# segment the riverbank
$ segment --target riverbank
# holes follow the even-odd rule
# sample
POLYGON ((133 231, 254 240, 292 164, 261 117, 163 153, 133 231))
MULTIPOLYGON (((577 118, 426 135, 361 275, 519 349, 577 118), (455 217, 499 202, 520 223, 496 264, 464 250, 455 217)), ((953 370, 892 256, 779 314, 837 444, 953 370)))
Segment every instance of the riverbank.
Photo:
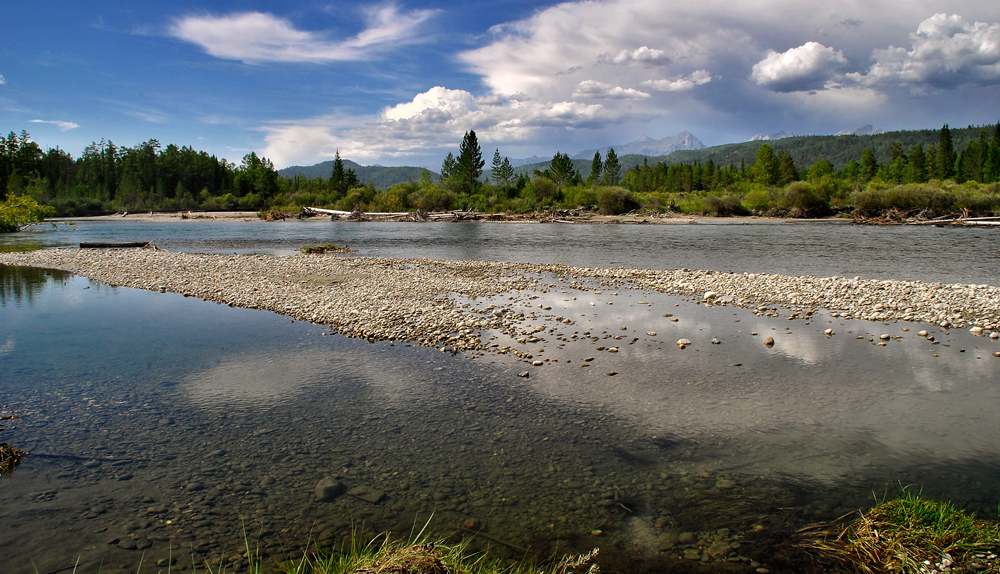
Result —
POLYGON ((934 324, 942 328, 971 328, 974 333, 997 338, 1000 327, 1000 288, 988 286, 837 277, 817 277, 688 270, 605 269, 520 263, 328 256, 288 256, 195 254, 148 250, 99 250, 53 249, 22 253, 0 254, 1 264, 52 268, 72 272, 110 285, 181 294, 228 305, 275 312, 301 320, 329 325, 335 333, 375 341, 402 341, 454 351, 490 351, 530 358, 526 345, 534 342, 532 334, 548 329, 565 329, 575 319, 546 313, 546 309, 519 310, 517 305, 535 294, 565 288, 577 294, 600 293, 601 289, 628 288, 693 297, 707 305, 731 305, 750 309, 763 316, 787 315, 791 319, 806 319, 824 309, 834 318, 889 322, 899 321, 934 324), (505 302, 488 300, 507 293, 519 295, 505 302))
MULTIPOLYGON (((499 223, 558 223, 563 224, 586 223, 613 224, 734 224, 814 222, 849 223, 849 219, 838 217, 816 219, 749 216, 716 217, 707 215, 666 212, 631 213, 618 215, 605 215, 584 210, 535 212, 525 214, 506 213, 448 212, 450 218, 437 220, 494 222, 499 223)), ((188 221, 220 222, 227 221, 254 221, 265 222, 256 211, 222 211, 216 212, 186 211, 182 212, 133 212, 94 216, 63 218, 50 218, 45 221, 57 223, 76 221, 94 221, 165 222, 188 221)), ((404 218, 381 215, 363 214, 357 221, 388 221, 411 222, 413 218, 404 218)), ((298 214, 283 213, 285 222, 299 220, 298 214)), ((315 215, 302 219, 307 220, 327 219, 323 216, 315 215)))

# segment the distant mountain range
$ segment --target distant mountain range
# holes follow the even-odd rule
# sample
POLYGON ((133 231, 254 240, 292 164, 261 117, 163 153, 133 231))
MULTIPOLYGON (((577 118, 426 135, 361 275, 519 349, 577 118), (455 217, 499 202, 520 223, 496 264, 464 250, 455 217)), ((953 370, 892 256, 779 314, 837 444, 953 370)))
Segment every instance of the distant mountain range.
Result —
POLYGON ((788 131, 782 131, 778 132, 774 132, 766 134, 758 134, 751 137, 749 141, 770 141, 784 139, 794 137, 798 137, 799 134, 788 131))
POLYGON ((877 135, 885 133, 883 129, 876 128, 871 124, 870 124, 850 130, 843 130, 834 134, 837 136, 842 136, 853 135, 857 136, 872 135, 877 135))
MULTIPOLYGON (((379 189, 383 189, 399 183, 410 181, 419 182, 425 168, 408 166, 404 167, 364 166, 352 161, 343 159, 344 169, 353 169, 361 183, 366 184, 370 181, 379 189)), ((329 178, 333 169, 334 160, 330 160, 310 166, 291 166, 278 171, 279 175, 286 178, 292 178, 301 175, 311 179, 319 177, 329 178)), ((431 172, 432 180, 436 182, 439 178, 438 174, 431 172)))
MULTIPOLYGON (((870 124, 860 127, 839 131, 834 135, 841 136, 853 135, 857 136, 870 135, 876 135, 884 133, 884 131, 870 124)), ((766 134, 757 134, 747 141, 770 141, 798 137, 806 137, 791 131, 780 131, 766 134)))
POLYGON ((696 137, 686 130, 676 135, 657 140, 651 138, 647 136, 643 136, 634 141, 627 144, 618 145, 595 149, 584 150, 572 155, 572 159, 593 159, 596 152, 600 152, 602 158, 606 157, 610 148, 614 148, 617 156, 621 156, 630 154, 652 156, 665 156, 679 150, 695 150, 704 149, 705 145, 696 137))

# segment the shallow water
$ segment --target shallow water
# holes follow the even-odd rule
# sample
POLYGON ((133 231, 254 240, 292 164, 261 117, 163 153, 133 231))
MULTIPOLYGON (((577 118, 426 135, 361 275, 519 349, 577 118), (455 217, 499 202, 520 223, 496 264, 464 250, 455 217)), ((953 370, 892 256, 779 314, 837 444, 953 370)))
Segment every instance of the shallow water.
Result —
POLYGON ((359 255, 467 260, 491 260, 539 263, 560 263, 590 267, 616 267, 666 269, 685 268, 823 276, 840 276, 971 284, 1000 284, 1000 252, 994 248, 1000 229, 938 228, 931 226, 858 226, 843 222, 762 222, 738 225, 724 220, 699 224, 635 225, 477 223, 359 223, 322 220, 267 223, 181 220, 158 223, 129 219, 120 221, 94 220, 38 226, 23 233, 0 235, 0 250, 77 245, 81 242, 120 241, 151 241, 163 249, 182 251, 288 254, 303 246, 328 243, 350 246, 359 255))
MULTIPOLYGON (((802 321, 607 285, 575 291, 550 276, 547 292, 506 293, 495 301, 526 312, 525 331, 543 316, 564 316, 572 323, 537 333, 525 347, 542 366, 500 355, 455 356, 432 349, 351 340, 274 314, 222 306, 176 295, 112 288, 67 273, 0 267, 0 406, 23 417, 9 422, 0 440, 34 453, 0 487, 0 544, 6 573, 70 570, 79 557, 82 573, 114 568, 154 572, 156 561, 174 558, 179 569, 204 560, 240 565, 247 540, 266 557, 281 557, 313 539, 331 545, 357 528, 406 534, 426 521, 441 536, 473 536, 473 548, 488 547, 511 559, 601 548, 604 571, 635 571, 638 566, 683 571, 682 548, 665 548, 678 532, 698 532, 705 541, 727 538, 733 545, 729 564, 752 572, 751 559, 781 571, 774 544, 801 525, 838 517, 907 486, 994 517, 1000 488, 1000 433, 995 424, 999 343, 969 333, 916 324, 882 324, 834 319, 823 313, 802 321), (313 486, 328 476, 368 490, 317 503, 313 486), (683 337, 693 343, 682 351, 674 343, 683 337), (915 334, 928 329, 936 344, 915 334)), ((302 244, 347 243, 362 255, 559 262, 586 266, 675 267, 897 278, 999 284, 992 230, 873 228, 836 224, 793 224, 626 226, 498 224, 361 224, 320 222, 270 224, 197 222, 149 223, 91 222, 0 237, 0 248, 154 239, 162 247, 176 250, 290 253, 302 244)), ((498 346, 515 343, 494 332, 498 346)))
POLYGON ((985 338, 912 324, 885 325, 815 316, 808 323, 621 288, 580 291, 568 289, 554 278, 547 293, 512 293, 498 299, 529 314, 571 318, 573 324, 536 334, 533 351, 543 367, 494 354, 471 358, 427 349, 325 336, 325 329, 268 313, 236 309, 174 295, 113 288, 67 274, 0 266, 0 389, 5 407, 23 414, 1 439, 33 453, 0 488, 0 545, 11 572, 51 572, 79 563, 91 572, 102 564, 134 572, 142 554, 148 568, 172 555, 180 568, 205 560, 239 563, 246 539, 266 556, 280 557, 314 538, 330 545, 358 527, 406 534, 426 521, 442 536, 476 536, 474 544, 513 558, 602 547, 606 571, 634 570, 636 559, 678 570, 680 549, 659 552, 662 537, 691 530, 707 536, 727 527, 742 545, 731 552, 734 564, 749 568, 751 558, 767 565, 773 533, 842 515, 906 484, 986 515, 996 515, 1000 443, 993 410, 1000 391, 994 383, 1000 345, 985 338), (327 476, 377 492, 377 503, 347 493, 330 502, 315 502, 313 486, 327 476), (922 327, 932 331, 937 345, 913 334, 922 327), (899 338, 877 347, 882 332, 899 338), (682 337, 693 343, 682 351, 673 343, 682 337))

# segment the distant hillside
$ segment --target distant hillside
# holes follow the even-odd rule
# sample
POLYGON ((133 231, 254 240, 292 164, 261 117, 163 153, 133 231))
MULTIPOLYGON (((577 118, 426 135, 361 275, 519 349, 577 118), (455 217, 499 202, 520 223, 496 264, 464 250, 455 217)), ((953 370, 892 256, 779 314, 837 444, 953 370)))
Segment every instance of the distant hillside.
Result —
MULTIPOLYGON (((731 164, 738 166, 744 161, 747 165, 753 164, 761 144, 768 143, 776 152, 787 151, 800 169, 808 168, 821 156, 830 161, 836 169, 842 169, 852 159, 859 159, 864 149, 872 148, 878 161, 882 163, 888 163, 892 144, 898 141, 906 152, 912 145, 937 146, 939 138, 939 129, 886 132, 869 135, 817 136, 799 136, 767 141, 751 141, 710 147, 697 150, 681 150, 665 156, 619 155, 619 161, 624 171, 647 162, 651 165, 660 162, 670 165, 698 161, 703 163, 710 158, 718 167, 731 164)), ((983 127, 950 128, 954 146, 959 153, 973 140, 978 138, 983 127)), ((549 160, 519 167, 515 172, 531 174, 535 170, 543 170, 549 167, 549 160)), ((590 175, 591 160, 573 160, 574 167, 585 178, 590 175)), ((984 127, 992 137, 994 125, 984 127)))
MULTIPOLYGON (((938 145, 939 129, 886 132, 868 135, 818 136, 801 136, 765 142, 777 152, 788 151, 799 168, 807 168, 822 156, 831 162, 836 169, 842 169, 852 159, 859 159, 864 149, 872 148, 878 161, 882 163, 888 162, 892 145, 898 141, 905 151, 917 144, 925 147, 938 145)), ((763 142, 756 141, 716 146, 694 151, 679 151, 665 157, 649 158, 650 163, 662 161, 668 164, 686 163, 711 159, 717 166, 730 164, 739 165, 744 161, 748 166, 755 161, 756 153, 763 142)), ((959 153, 973 140, 978 138, 982 127, 970 127, 963 128, 950 128, 954 146, 959 153)), ((992 137, 993 126, 986 126, 988 133, 992 137)))
MULTIPOLYGON (((362 183, 367 184, 370 180, 378 189, 384 189, 396 184, 410 181, 419 182, 425 168, 415 167, 401 167, 363 166, 349 160, 342 160, 345 169, 353 169, 362 183)), ((290 179, 300 175, 310 179, 319 177, 328 178, 332 171, 334 161, 330 160, 310 166, 292 166, 279 170, 279 175, 290 179)), ((438 181, 438 174, 431 172, 432 181, 438 181)))

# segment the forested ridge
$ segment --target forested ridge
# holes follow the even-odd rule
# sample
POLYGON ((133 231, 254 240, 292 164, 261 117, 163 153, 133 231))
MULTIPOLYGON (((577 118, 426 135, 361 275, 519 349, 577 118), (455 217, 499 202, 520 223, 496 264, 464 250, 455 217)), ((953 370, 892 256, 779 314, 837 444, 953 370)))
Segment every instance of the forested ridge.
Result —
POLYGON ((1000 123, 978 127, 894 132, 868 136, 805 136, 761 143, 751 142, 674 153, 662 159, 639 156, 617 157, 613 149, 584 163, 558 151, 549 163, 515 170, 497 148, 488 167, 474 130, 466 133, 456 155, 450 152, 442 163, 440 176, 419 168, 377 168, 383 170, 406 169, 407 181, 365 179, 374 172, 340 157, 317 167, 323 175, 310 176, 302 167, 293 177, 282 177, 269 160, 250 152, 237 164, 189 147, 163 146, 155 138, 128 148, 105 140, 90 144, 77 159, 59 148, 42 150, 25 131, 0 138, 0 198, 8 203, 27 199, 49 208, 37 213, 73 216, 127 211, 240 210, 298 211, 303 206, 382 212, 457 210, 522 213, 543 210, 582 208, 614 214, 639 209, 722 215, 751 214, 818 217, 839 211, 872 216, 889 210, 922 211, 930 215, 966 210, 978 214, 1000 214, 1000 123))

